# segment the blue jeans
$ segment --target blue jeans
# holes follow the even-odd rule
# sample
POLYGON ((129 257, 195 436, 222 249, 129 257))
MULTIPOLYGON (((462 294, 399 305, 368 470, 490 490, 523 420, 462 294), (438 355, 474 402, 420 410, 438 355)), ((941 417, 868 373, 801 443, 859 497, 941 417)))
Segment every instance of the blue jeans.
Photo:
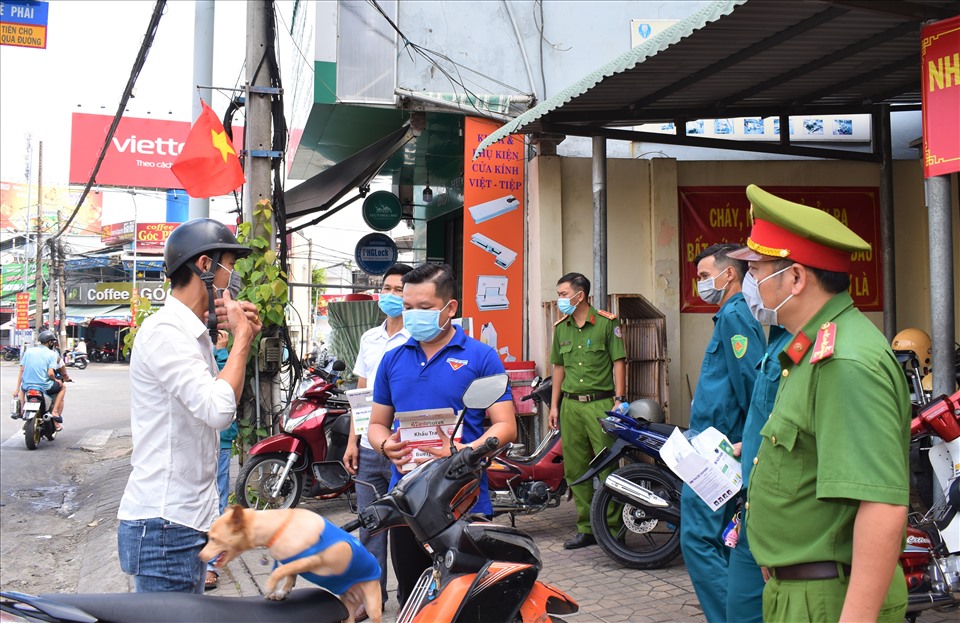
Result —
POLYGON ((127 574, 134 576, 135 592, 170 592, 203 593, 204 575, 204 563, 198 556, 206 542, 206 535, 202 532, 159 518, 139 520, 121 520, 118 529, 118 552, 121 569, 127 574))
MULTIPOLYGON (((387 492, 392 475, 392 462, 376 451, 365 447, 361 445, 359 449, 359 459, 358 472, 356 478, 361 481, 374 485, 376 491, 364 485, 356 485, 357 504, 358 509, 363 509, 377 498, 387 492)), ((359 533, 360 541, 377 560, 381 569, 381 593, 383 603, 387 600, 386 584, 387 578, 387 530, 372 536, 367 530, 361 528, 359 533)))

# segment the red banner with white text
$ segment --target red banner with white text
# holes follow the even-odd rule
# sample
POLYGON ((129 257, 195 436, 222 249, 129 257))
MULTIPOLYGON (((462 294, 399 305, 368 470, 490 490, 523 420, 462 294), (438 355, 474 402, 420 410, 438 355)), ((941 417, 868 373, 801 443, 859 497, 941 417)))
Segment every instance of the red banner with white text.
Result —
MULTIPOLYGON (((743 187, 679 187, 681 287, 681 312, 715 313, 718 306, 706 304, 698 297, 695 258, 700 251, 714 244, 723 243, 745 244, 751 228, 749 213, 750 205, 743 187)), ((835 217, 873 246, 871 251, 855 254, 850 272, 851 276, 850 293, 857 308, 863 311, 883 311, 879 202, 879 189, 875 187, 772 187, 763 186, 764 190, 795 203, 816 207, 835 217)))

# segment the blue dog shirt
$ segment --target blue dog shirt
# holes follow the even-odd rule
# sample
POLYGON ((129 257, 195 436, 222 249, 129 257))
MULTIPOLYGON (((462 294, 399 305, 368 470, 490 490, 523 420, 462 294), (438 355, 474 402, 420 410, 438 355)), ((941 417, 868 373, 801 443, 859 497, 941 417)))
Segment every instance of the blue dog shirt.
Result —
POLYGON ((344 573, 337 575, 320 575, 310 572, 299 574, 309 581, 337 595, 342 595, 353 585, 360 582, 380 579, 381 571, 378 563, 374 556, 364 548, 357 538, 329 522, 325 522, 325 527, 316 544, 301 553, 278 562, 284 564, 319 553, 340 542, 347 542, 350 546, 352 553, 352 557, 349 565, 344 573))

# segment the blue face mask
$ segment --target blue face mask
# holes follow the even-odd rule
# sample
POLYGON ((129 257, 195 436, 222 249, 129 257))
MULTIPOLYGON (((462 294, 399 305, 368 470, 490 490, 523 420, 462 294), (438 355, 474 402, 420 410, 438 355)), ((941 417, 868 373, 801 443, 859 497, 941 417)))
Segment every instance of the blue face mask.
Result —
POLYGON ((570 315, 576 310, 576 305, 571 302, 572 298, 576 297, 576 293, 574 297, 566 298, 557 298, 557 305, 560 312, 565 315, 570 315))
POLYGON ((412 338, 419 342, 429 342, 433 340, 442 333, 443 328, 439 323, 439 319, 441 312, 449 305, 449 301, 444 307, 439 310, 423 309, 407 309, 402 312, 404 322, 404 326, 410 334, 412 338))
POLYGON ((380 294, 378 303, 379 307, 388 317, 393 318, 400 316, 403 312, 403 300, 401 296, 389 293, 380 294))

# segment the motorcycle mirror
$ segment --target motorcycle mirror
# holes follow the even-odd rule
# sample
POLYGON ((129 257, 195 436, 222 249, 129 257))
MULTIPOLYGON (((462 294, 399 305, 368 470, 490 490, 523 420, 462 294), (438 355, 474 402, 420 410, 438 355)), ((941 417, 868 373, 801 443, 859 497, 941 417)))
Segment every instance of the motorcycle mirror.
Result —
POLYGON ((350 483, 351 477, 342 462, 338 461, 325 461, 323 462, 314 463, 312 467, 315 478, 322 489, 334 490, 341 489, 350 483))
POLYGON ((496 402, 498 398, 502 396, 506 390, 509 377, 505 373, 474 379, 464 392, 462 396, 464 407, 461 411, 455 427, 450 437, 451 455, 455 452, 454 440, 461 425, 467 409, 486 409, 496 402))
POLYGON ((498 374, 490 376, 478 378, 471 382, 463 394, 462 399, 465 409, 486 409, 499 399, 507 389, 508 378, 508 374, 498 374))
POLYGON ((332 370, 337 372, 341 372, 345 370, 346 366, 344 362, 340 360, 336 360, 332 366, 332 370))

